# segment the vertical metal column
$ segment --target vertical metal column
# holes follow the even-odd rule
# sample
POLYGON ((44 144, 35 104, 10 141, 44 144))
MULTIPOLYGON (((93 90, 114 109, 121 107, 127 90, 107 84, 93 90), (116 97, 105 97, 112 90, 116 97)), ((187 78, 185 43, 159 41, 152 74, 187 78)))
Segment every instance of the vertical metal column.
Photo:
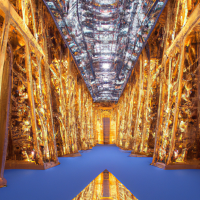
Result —
MULTIPOLYGON (((109 184, 109 171, 108 170, 104 170, 103 175, 103 197, 110 197, 109 184)), ((105 121, 105 118, 104 119, 105 121)))
POLYGON ((8 55, 6 60, 4 64, 2 77, 1 88, 0 110, 0 125, 1 129, 0 134, 0 187, 6 186, 7 182, 3 177, 5 164, 8 141, 9 120, 10 107, 11 91, 12 81, 11 83, 12 77, 11 71, 12 67, 12 61, 13 59, 11 46, 8 46, 8 50, 7 51, 9 55, 8 55))
POLYGON ((104 140, 104 144, 109 144, 110 143, 109 139, 110 141, 110 118, 103 118, 103 128, 104 140))
MULTIPOLYGON (((6 186, 7 182, 3 177, 5 164, 7 148, 8 127, 8 123, 9 117, 7 114, 9 114, 9 106, 7 103, 10 97, 9 98, 9 94, 11 91, 11 86, 9 80, 10 76, 8 70, 3 70, 5 69, 5 65, 4 61, 5 61, 7 45, 9 29, 10 25, 10 16, 8 12, 4 20, 3 29, 1 37, 0 56, 0 125, 1 129, 0 134, 0 187, 6 186), (5 77, 5 72, 6 74, 7 77, 5 77)), ((6 68, 10 69, 9 67, 6 68)), ((8 6, 9 8, 9 3, 8 6)))

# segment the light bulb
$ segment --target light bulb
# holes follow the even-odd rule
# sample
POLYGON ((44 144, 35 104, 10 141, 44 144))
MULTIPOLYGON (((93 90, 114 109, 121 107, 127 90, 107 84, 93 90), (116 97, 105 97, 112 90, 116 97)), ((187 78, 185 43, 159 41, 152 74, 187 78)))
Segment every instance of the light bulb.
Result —
POLYGON ((110 65, 109 63, 105 63, 101 66, 105 69, 107 69, 111 66, 110 65))

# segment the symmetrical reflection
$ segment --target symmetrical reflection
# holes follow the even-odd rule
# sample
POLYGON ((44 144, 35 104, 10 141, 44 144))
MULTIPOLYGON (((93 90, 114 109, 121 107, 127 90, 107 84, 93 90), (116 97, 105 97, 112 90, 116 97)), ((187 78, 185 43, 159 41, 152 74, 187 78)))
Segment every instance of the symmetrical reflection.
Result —
POLYGON ((119 98, 126 84, 132 70, 142 49, 150 34, 167 0, 152 1, 142 0, 129 1, 117 0, 106 0, 102 1, 96 0, 83 1, 75 0, 63 0, 65 1, 55 0, 51 1, 45 0, 55 19, 65 39, 68 43, 77 63, 79 69, 85 81, 94 100, 95 101, 118 101, 119 98))
POLYGON ((85 199, 92 200, 110 199, 115 200, 125 200, 123 199, 130 200, 137 200, 137 199, 121 182, 111 173, 107 170, 105 170, 100 174, 85 188, 72 200, 87 200, 85 199))
POLYGON ((80 156, 79 150, 85 150, 90 149, 97 144, 115 144, 123 149, 132 150, 131 156, 153 156, 152 165, 167 169, 200 169, 200 50, 200 0, 169 0, 149 38, 148 37, 166 1, 148 1, 142 0, 128 1, 102 1, 98 0, 88 1, 67 0, 47 1, 47 7, 42 0, 0 0, 0 128, 0 187, 5 186, 4 168, 9 169, 46 169, 59 164, 57 156, 80 156), (131 71, 130 78, 118 102, 112 102, 118 99, 131 71), (146 47, 141 50, 147 39, 146 47), (93 102, 98 101, 109 100, 106 102, 93 102), (60 29, 55 26, 58 22, 60 29))

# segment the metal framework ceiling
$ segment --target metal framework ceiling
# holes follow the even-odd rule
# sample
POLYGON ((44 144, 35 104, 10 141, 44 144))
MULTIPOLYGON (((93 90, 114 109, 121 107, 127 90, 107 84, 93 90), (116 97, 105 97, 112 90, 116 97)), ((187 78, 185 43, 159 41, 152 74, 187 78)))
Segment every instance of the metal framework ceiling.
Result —
POLYGON ((108 101, 115 101, 117 102, 128 80, 132 70, 141 52, 163 9, 167 2, 167 0, 44 0, 51 13, 67 44, 70 48, 73 54, 78 67, 95 102, 108 101))

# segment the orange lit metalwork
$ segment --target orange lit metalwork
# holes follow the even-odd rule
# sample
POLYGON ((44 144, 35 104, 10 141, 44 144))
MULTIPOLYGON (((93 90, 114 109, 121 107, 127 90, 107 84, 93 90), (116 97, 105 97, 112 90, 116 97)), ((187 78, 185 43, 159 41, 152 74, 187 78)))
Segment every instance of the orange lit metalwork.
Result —
POLYGON ((111 173, 107 170, 105 170, 100 174, 76 196, 73 200, 83 200, 87 199, 96 200, 110 199, 115 200, 122 200, 126 199, 133 200, 137 200, 137 199, 121 182, 111 173))
MULTIPOLYGON (((0 125, 0 187, 5 186, 4 169, 46 169, 59 164, 58 156, 80 156, 79 150, 85 150, 90 149, 97 144, 104 144, 104 129, 103 118, 110 118, 109 144, 115 144, 123 149, 132 150, 131 156, 153 156, 152 165, 165 169, 184 169, 188 168, 199 169, 200 163, 200 77, 200 0, 179 0, 175 1, 169 0, 156 25, 132 72, 128 82, 118 102, 108 102, 94 103, 89 91, 83 79, 69 48, 63 39, 49 11, 42 0, 0 0, 0 125)), ((94 182, 93 187, 98 187, 101 191, 101 186, 94 182)))

